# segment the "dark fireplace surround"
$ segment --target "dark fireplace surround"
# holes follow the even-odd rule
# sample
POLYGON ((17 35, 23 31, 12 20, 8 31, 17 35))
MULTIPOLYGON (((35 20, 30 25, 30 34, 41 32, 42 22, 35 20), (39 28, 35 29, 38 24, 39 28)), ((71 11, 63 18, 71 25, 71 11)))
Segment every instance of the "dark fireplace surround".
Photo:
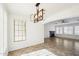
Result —
POLYGON ((49 36, 51 37, 55 37, 55 31, 49 31, 49 36))

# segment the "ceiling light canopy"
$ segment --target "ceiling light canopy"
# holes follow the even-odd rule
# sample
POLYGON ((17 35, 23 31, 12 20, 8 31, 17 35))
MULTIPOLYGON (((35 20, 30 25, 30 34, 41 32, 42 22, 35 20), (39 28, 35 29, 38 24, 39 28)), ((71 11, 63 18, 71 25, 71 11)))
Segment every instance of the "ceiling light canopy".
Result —
POLYGON ((37 8, 40 4, 41 3, 36 3, 35 7, 36 6, 37 8))

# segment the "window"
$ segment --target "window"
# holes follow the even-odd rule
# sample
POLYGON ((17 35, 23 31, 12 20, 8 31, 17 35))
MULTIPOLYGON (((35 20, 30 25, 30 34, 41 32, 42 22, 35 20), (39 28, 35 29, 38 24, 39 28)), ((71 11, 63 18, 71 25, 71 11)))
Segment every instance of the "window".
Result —
POLYGON ((25 38, 26 36, 26 22, 21 20, 14 20, 14 41, 21 41, 27 39, 25 38))
POLYGON ((56 34, 63 34, 63 30, 62 27, 56 27, 56 34))
POLYGON ((56 34, 59 34, 59 27, 56 27, 56 34))
POLYGON ((75 35, 79 35, 79 26, 75 26, 75 35))
POLYGON ((71 26, 67 26, 69 27, 64 27, 64 34, 73 34, 73 27, 71 26))
POLYGON ((60 34, 63 34, 63 30, 62 27, 59 27, 59 30, 60 34))
POLYGON ((56 27, 56 34, 58 34, 58 27, 56 27))

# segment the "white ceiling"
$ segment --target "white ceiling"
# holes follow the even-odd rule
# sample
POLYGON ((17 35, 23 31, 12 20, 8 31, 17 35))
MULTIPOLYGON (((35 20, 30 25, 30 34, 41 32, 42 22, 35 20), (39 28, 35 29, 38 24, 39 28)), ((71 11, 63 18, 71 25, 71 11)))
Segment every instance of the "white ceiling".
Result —
MULTIPOLYGON (((7 3, 3 5, 7 6, 6 7, 8 11, 8 13, 18 15, 29 15, 29 16, 33 13, 35 12, 35 3, 7 3)), ((79 4, 75 4, 61 3, 41 3, 39 8, 43 8, 45 11, 45 18, 47 18, 56 13, 61 12, 61 11, 69 8, 75 5, 79 5, 79 4)))
POLYGON ((32 13, 33 13, 33 12, 35 8, 34 9, 34 4, 30 3, 31 4, 27 3, 26 4, 24 3, 25 4, 21 3, 9 3, 4 5, 6 6, 6 7, 8 11, 8 13, 18 15, 28 15, 32 13))

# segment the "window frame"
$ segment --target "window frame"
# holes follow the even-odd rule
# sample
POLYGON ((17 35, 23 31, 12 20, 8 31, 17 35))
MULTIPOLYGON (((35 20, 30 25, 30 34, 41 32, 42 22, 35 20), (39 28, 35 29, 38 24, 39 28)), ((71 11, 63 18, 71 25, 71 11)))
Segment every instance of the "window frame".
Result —
POLYGON ((74 35, 79 35, 78 33, 79 31, 78 32, 79 28, 78 30, 79 26, 74 26, 74 35))
MULTIPOLYGON (((15 37, 16 39, 15 35, 16 37, 15 32, 16 31, 15 26, 16 26, 15 23, 17 20, 14 20, 14 42, 26 41, 24 40, 26 40, 26 21, 22 21, 24 22, 24 25, 21 25, 22 26, 25 28, 24 30, 25 34, 24 32, 25 35, 22 34, 21 36, 23 37, 21 38, 25 37, 25 39, 19 40, 16 41, 15 37)), ((21 31, 22 30, 17 30, 17 32, 21 31)), ((19 27, 20 25, 17 25, 19 29, 19 27)), ((21 21, 23 20, 19 20, 17 21, 21 21)), ((18 37, 19 39, 19 36, 18 37)))

